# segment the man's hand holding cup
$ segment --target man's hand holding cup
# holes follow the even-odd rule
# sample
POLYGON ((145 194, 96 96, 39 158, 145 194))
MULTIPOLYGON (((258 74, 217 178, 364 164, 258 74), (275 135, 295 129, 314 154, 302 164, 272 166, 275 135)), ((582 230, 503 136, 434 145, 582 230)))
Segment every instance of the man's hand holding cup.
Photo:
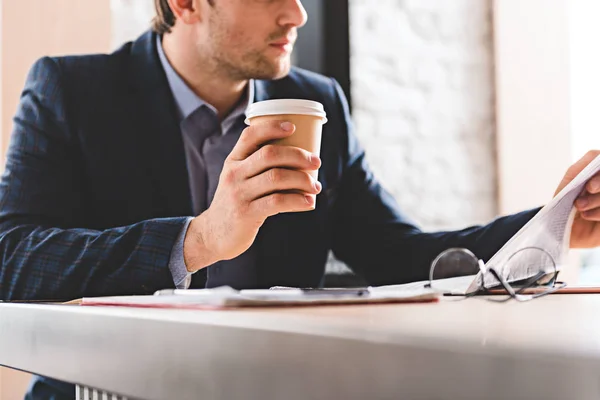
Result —
POLYGON ((243 131, 235 147, 225 161, 214 198, 209 208, 190 223, 184 242, 184 260, 189 271, 193 272, 219 261, 235 258, 249 248, 254 241, 259 229, 268 217, 281 213, 310 211, 315 209, 317 195, 321 190, 321 184, 316 180, 321 162, 319 158, 322 128, 326 118, 321 104, 304 100, 270 100, 251 105, 247 112, 247 122, 250 126, 243 131))

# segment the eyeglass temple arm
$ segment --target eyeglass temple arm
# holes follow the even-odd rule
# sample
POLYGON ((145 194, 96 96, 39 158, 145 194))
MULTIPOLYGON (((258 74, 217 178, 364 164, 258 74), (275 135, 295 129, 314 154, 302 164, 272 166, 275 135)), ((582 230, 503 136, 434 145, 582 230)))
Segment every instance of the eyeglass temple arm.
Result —
POLYGON ((482 278, 483 280, 485 275, 488 271, 493 274, 495 278, 499 281, 504 288, 511 296, 515 298, 516 294, 510 285, 503 279, 500 276, 492 267, 488 269, 485 265, 484 261, 480 259, 478 259, 478 264, 480 271, 482 274, 482 278))
POLYGON ((479 259, 478 258, 478 263, 479 269, 482 274, 485 274, 487 271, 487 269, 483 260, 479 259))
POLYGON ((512 287, 502 278, 500 276, 493 268, 489 268, 488 272, 491 272, 494 276, 501 284, 511 297, 515 297, 517 295, 516 294, 512 287))

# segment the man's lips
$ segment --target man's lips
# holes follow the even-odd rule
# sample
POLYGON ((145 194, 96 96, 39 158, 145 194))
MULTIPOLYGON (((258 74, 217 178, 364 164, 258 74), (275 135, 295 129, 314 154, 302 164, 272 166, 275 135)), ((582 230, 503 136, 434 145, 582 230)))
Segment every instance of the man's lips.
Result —
POLYGON ((285 52, 291 52, 293 48, 295 41, 295 39, 297 38, 288 36, 289 37, 283 37, 272 42, 269 45, 278 49, 285 52))
POLYGON ((271 43, 271 45, 283 45, 281 46, 288 44, 293 44, 294 42, 294 40, 290 39, 281 39, 277 41, 271 43))
POLYGON ((294 42, 286 40, 287 41, 280 41, 271 43, 270 46, 271 47, 275 48, 283 52, 291 52, 293 48, 294 42))

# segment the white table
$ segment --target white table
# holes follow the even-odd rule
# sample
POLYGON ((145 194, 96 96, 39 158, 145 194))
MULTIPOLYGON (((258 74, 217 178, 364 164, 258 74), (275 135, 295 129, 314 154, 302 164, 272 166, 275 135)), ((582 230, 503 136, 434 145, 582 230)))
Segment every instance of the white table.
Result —
POLYGON ((600 295, 555 295, 526 303, 493 304, 480 299, 423 304, 272 309, 233 311, 184 311, 11 304, 0 304, 0 364, 140 399, 452 399, 567 399, 600 399, 600 295))

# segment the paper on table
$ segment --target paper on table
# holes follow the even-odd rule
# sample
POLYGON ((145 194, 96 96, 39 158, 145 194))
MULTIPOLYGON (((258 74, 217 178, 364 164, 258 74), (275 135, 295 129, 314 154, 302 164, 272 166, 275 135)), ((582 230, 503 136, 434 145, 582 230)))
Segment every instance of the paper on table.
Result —
POLYGON ((151 296, 122 296, 83 298, 80 304, 86 306, 116 306, 162 308, 177 308, 194 309, 267 306, 286 306, 336 304, 383 303, 404 302, 419 302, 436 301, 440 295, 429 289, 424 288, 399 291, 369 288, 364 290, 362 295, 340 294, 306 294, 300 289, 272 290, 245 290, 237 291, 229 287, 222 287, 214 289, 197 289, 186 291, 182 294, 151 296))
MULTIPOLYGON (((444 293, 459 295, 463 295, 467 293, 467 290, 473 281, 476 279, 477 275, 466 275, 468 276, 463 276, 441 279, 436 280, 434 286, 442 288, 444 293)), ((380 286, 375 288, 377 290, 397 290, 401 291, 416 290, 419 288, 425 288, 429 283, 428 279, 427 281, 421 281, 402 284, 380 286)))

